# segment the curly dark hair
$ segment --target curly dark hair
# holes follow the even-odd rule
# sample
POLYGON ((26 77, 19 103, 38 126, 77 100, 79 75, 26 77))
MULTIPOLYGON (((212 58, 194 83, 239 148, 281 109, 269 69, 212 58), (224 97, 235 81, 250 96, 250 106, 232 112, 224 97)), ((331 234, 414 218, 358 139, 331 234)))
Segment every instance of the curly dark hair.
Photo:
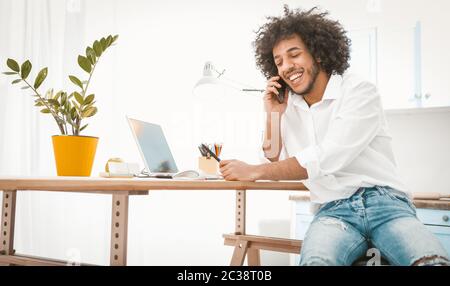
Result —
POLYGON ((302 11, 301 9, 291 10, 285 4, 283 17, 267 17, 268 22, 259 28, 256 32, 256 39, 254 43, 256 63, 259 68, 267 79, 278 74, 278 71, 273 58, 273 47, 281 40, 287 39, 296 34, 301 38, 310 53, 315 60, 320 59, 319 65, 328 75, 337 74, 342 75, 349 66, 350 54, 350 39, 346 36, 346 32, 338 21, 334 21, 326 18, 329 12, 321 12, 315 7, 307 11, 302 11))

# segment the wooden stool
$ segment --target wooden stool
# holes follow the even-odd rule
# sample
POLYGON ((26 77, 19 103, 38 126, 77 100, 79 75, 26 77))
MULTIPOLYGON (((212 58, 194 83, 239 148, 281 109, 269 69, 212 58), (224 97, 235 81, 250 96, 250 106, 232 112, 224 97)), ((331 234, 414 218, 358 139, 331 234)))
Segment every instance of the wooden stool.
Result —
POLYGON ((233 266, 242 266, 247 255, 248 266, 260 266, 260 250, 265 250, 289 253, 299 254, 300 252, 302 241, 298 240, 269 237, 250 235, 246 235, 224 234, 224 244, 235 247, 230 265, 233 266))
POLYGON ((260 250, 265 250, 299 254, 300 252, 302 240, 300 240, 269 237, 252 235, 245 235, 246 191, 246 190, 236 191, 236 202, 235 225, 235 234, 224 234, 224 245, 235 246, 230 265, 233 266, 242 266, 247 255, 247 261, 249 266, 260 266, 260 250))

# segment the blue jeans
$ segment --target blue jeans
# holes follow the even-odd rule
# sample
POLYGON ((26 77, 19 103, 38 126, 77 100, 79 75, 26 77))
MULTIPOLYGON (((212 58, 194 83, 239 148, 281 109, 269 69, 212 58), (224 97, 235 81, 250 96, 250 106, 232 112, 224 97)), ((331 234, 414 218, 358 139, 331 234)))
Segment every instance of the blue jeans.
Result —
POLYGON ((424 258, 436 257, 433 260, 429 259, 428 264, 444 264, 448 265, 449 261, 447 252, 438 240, 416 217, 416 209, 408 197, 402 193, 387 187, 376 186, 371 188, 361 188, 349 198, 330 202, 321 206, 312 222, 303 242, 300 259, 300 265, 351 265, 359 258, 367 255, 374 258, 372 265, 376 265, 377 254, 384 258, 392 265, 411 265, 424 258))

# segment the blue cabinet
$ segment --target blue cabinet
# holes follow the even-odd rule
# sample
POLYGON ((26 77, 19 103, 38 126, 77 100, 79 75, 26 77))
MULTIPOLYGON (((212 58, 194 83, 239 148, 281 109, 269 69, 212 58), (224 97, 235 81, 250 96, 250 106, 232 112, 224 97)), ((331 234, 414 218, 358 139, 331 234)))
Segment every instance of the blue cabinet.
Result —
POLYGON ((446 250, 450 254, 450 211, 446 210, 421 209, 420 209, 417 209, 417 215, 420 220, 425 224, 430 231, 436 235, 436 236, 441 242, 446 250))

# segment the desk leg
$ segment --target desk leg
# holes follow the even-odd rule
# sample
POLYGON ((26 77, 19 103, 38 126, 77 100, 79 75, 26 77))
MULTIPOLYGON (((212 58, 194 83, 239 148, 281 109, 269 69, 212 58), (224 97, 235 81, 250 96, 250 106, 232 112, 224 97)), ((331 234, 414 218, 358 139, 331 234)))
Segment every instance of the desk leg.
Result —
POLYGON ((0 255, 14 255, 14 234, 15 216, 16 194, 16 190, 12 191, 4 191, 3 194, 2 210, 1 229, 1 234, 0 255))
POLYGON ((244 190, 237 190, 236 193, 236 213, 235 218, 236 216, 235 225, 235 234, 240 235, 245 235, 245 226, 246 222, 245 220, 246 216, 245 211, 246 213, 246 191, 244 190))
POLYGON ((110 259, 110 265, 115 266, 122 266, 126 265, 127 259, 127 239, 128 217, 128 210, 129 198, 128 194, 119 194, 117 195, 113 195, 112 202, 112 215, 111 236, 110 259))
MULTIPOLYGON (((235 224, 235 235, 245 235, 245 228, 246 220, 245 222, 246 200, 246 190, 236 190, 236 201, 235 224)), ((247 253, 248 245, 248 241, 242 241, 239 239, 236 241, 234 250, 230 265, 233 266, 239 266, 243 265, 244 260, 247 253)))

